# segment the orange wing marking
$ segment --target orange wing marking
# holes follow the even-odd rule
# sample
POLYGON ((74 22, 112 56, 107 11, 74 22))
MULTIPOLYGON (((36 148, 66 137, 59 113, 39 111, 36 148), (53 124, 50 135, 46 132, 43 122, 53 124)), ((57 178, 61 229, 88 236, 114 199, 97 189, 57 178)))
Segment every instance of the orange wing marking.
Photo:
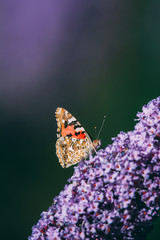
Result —
POLYGON ((76 132, 75 130, 73 125, 71 125, 66 127, 65 128, 63 124, 62 127, 61 134, 62 136, 66 136, 70 135, 75 138, 81 139, 85 139, 86 137, 85 133, 81 130, 82 131, 76 132))

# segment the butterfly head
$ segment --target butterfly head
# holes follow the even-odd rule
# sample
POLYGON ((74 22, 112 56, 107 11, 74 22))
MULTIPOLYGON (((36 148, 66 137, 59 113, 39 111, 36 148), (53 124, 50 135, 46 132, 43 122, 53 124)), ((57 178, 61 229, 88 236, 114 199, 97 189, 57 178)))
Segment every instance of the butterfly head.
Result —
POLYGON ((97 140, 93 140, 93 146, 96 150, 97 149, 101 146, 101 140, 95 139, 97 140))
MULTIPOLYGON (((104 123, 106 119, 106 116, 104 116, 103 121, 98 134, 96 140, 93 140, 93 146, 94 150, 98 149, 101 145, 101 140, 98 139, 101 131, 103 127, 104 123)), ((96 132, 96 126, 95 128, 95 134, 96 132)))

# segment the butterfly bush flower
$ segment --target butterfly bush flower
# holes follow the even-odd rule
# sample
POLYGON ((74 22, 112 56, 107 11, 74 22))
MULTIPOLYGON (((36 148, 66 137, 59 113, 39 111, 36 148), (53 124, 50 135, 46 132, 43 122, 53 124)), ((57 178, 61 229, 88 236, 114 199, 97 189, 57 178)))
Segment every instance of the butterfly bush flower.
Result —
POLYGON ((118 136, 113 139, 113 143, 105 148, 98 151, 95 157, 90 156, 90 160, 82 161, 74 168, 74 173, 69 182, 55 199, 49 209, 41 214, 41 218, 38 222, 32 229, 32 235, 27 239, 36 240, 83 239, 137 239, 145 239, 146 231, 150 230, 154 218, 159 215, 160 201, 160 96, 143 107, 143 111, 137 114, 138 122, 135 126, 134 130, 127 133, 120 132, 118 136))

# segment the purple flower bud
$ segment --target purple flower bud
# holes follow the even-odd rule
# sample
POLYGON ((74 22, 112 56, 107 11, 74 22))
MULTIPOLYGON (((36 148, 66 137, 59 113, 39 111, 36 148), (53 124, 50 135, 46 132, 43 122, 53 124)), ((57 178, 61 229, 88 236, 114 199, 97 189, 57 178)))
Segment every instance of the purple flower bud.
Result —
POLYGON ((143 107, 143 112, 137 114, 139 122, 136 125, 134 130, 127 133, 121 132, 118 136, 113 139, 113 143, 104 149, 99 150, 95 157, 90 156, 89 161, 81 161, 74 169, 74 174, 69 180, 69 185, 65 186, 64 190, 60 192, 59 196, 54 199, 53 205, 49 208, 47 212, 43 212, 39 221, 32 229, 32 235, 27 239, 34 240, 87 239, 145 239, 145 234, 151 227, 153 218, 159 215, 160 201, 160 97, 156 98, 143 107))

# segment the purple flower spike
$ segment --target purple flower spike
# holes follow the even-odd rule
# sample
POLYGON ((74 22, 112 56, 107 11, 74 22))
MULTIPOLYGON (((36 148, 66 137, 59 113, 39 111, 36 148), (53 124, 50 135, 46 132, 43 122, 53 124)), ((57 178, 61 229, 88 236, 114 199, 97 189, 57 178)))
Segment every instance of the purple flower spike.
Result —
POLYGON ((60 192, 59 196, 55 198, 53 204, 47 211, 41 214, 41 218, 32 230, 32 235, 27 239, 32 240, 50 240, 71 239, 75 240, 82 239, 98 239, 122 239, 145 239, 145 234, 151 227, 153 218, 159 215, 160 201, 160 97, 156 98, 143 107, 143 112, 137 114, 139 122, 136 125, 134 130, 127 133, 121 132, 118 136, 113 139, 113 143, 104 149, 99 150, 95 157, 90 156, 89 161, 81 161, 74 169, 74 174, 69 180, 69 185, 65 186, 64 190, 60 192))

